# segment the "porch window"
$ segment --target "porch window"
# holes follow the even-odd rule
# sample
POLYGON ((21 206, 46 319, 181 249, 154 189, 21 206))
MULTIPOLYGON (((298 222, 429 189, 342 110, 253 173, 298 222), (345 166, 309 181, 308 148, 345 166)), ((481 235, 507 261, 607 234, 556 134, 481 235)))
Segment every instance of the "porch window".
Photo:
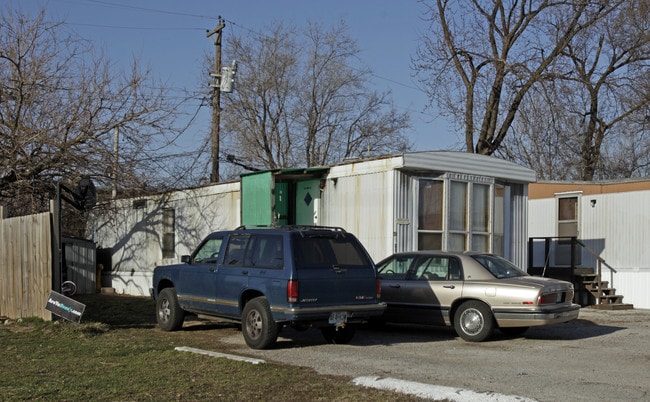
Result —
POLYGON ((438 250, 442 249, 443 219, 443 208, 444 182, 435 180, 420 180, 418 219, 418 239, 419 249, 431 249, 438 250))
POLYGON ((448 174, 437 179, 424 178, 419 180, 418 207, 418 250, 438 250, 461 251, 468 250, 503 253, 503 185, 497 188, 492 179, 478 176, 448 174), (495 222, 495 215, 499 222, 495 222))
POLYGON ((466 249, 467 234, 468 230, 467 222, 468 218, 467 214, 468 210, 467 206, 468 196, 468 184, 465 182, 451 181, 450 186, 449 233, 448 250, 457 251, 462 251, 466 249))
POLYGON ((504 256, 504 236, 505 204, 505 187, 502 185, 495 185, 494 190, 494 202, 493 225, 493 243, 492 252, 499 256, 504 256))
POLYGON ((571 196, 569 197, 558 197, 558 237, 578 237, 578 196, 571 196))
POLYGON ((471 233, 472 239, 472 250, 485 252, 489 251, 490 227, 490 209, 491 205, 490 198, 490 185, 474 183, 472 185, 472 229, 471 233))

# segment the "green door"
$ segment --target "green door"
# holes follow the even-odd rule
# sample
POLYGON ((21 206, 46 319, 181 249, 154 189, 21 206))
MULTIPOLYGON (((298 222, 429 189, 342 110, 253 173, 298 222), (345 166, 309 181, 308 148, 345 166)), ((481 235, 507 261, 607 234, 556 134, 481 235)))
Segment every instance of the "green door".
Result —
POLYGON ((289 225, 289 183, 285 182, 276 182, 274 187, 275 201, 275 222, 279 225, 289 225))
POLYGON ((309 179, 311 180, 296 181, 296 225, 319 225, 319 208, 321 196, 320 191, 320 179, 309 179))
POLYGON ((273 177, 272 172, 263 172, 242 176, 241 180, 241 225, 271 225, 273 222, 273 197, 272 199, 273 177))

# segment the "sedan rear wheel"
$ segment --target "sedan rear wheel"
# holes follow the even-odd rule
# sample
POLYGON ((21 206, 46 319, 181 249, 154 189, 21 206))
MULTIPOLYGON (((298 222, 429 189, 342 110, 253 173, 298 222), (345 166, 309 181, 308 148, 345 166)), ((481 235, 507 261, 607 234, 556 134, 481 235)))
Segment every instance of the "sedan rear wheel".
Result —
POLYGON ((493 333, 495 326, 495 321, 490 309, 486 304, 478 301, 468 301, 460 305, 454 316, 454 326, 455 330, 460 337, 467 341, 474 342, 480 342, 489 338, 493 333))

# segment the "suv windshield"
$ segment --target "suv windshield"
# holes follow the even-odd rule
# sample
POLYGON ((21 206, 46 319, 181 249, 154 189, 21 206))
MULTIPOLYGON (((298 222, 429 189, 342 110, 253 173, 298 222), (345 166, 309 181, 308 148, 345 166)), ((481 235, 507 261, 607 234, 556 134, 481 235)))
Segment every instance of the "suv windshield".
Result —
POLYGON ((488 255, 474 255, 471 257, 484 267, 494 276, 499 279, 524 276, 528 276, 528 274, 507 260, 498 256, 488 255))
POLYGON ((305 236, 294 236, 294 242, 296 253, 296 260, 298 268, 306 268, 329 267, 336 265, 351 268, 357 267, 366 268, 372 264, 363 251, 358 247, 358 243, 351 236, 330 236, 309 235, 305 236))

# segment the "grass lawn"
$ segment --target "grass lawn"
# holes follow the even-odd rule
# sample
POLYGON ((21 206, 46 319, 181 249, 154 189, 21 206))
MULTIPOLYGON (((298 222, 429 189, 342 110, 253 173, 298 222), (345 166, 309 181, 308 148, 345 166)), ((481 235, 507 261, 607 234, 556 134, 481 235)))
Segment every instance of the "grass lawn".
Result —
POLYGON ((322 376, 310 369, 269 363, 256 365, 226 359, 175 351, 175 346, 188 346, 228 353, 227 347, 221 347, 216 333, 238 331, 232 326, 221 329, 167 333, 155 328, 154 301, 149 298, 101 295, 74 296, 87 306, 80 324, 62 321, 45 322, 39 319, 24 319, 19 322, 9 321, 0 326, 0 400, 54 400, 58 401, 107 400, 113 401, 168 400, 188 401, 197 400, 241 400, 312 401, 347 400, 351 401, 418 400, 404 395, 353 386, 348 377, 322 376))

